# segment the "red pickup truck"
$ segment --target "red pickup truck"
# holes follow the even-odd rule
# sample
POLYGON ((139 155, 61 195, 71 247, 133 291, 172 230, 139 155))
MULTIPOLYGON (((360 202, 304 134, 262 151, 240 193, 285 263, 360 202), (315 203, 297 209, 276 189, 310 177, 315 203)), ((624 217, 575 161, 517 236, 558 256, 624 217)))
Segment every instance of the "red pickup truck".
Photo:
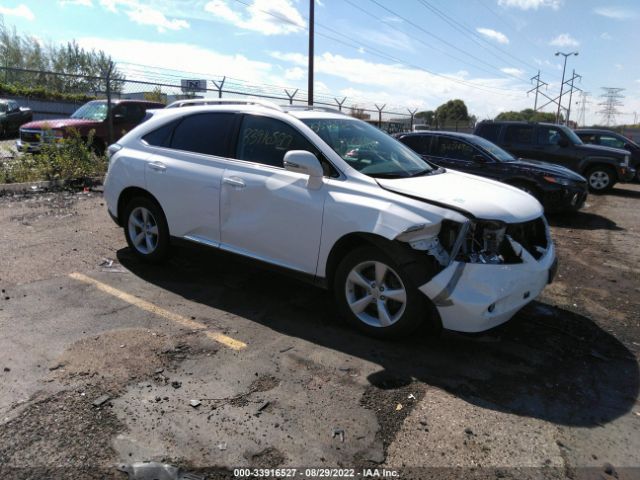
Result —
MULTIPOLYGON (((16 143, 17 149, 21 151, 38 151, 42 142, 54 142, 69 136, 68 129, 76 129, 82 137, 87 137, 90 131, 94 129, 94 145, 97 150, 103 151, 108 143, 107 100, 95 100, 87 103, 72 114, 70 118, 36 121, 22 125, 20 129, 20 136, 16 143)), ((132 100, 115 100, 110 103, 113 122, 113 142, 117 140, 144 120, 147 109, 157 109, 164 108, 164 104, 155 102, 132 100)))

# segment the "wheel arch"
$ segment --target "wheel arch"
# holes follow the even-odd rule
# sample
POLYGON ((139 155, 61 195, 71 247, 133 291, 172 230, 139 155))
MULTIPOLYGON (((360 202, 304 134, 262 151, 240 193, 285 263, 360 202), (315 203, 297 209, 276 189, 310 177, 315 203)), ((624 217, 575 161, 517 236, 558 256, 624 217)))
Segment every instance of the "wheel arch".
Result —
POLYGON ((117 218, 119 226, 124 226, 124 210, 131 200, 136 197, 145 197, 151 200, 158 205, 161 210, 162 210, 160 203, 151 193, 144 189, 139 187, 126 187, 120 194, 118 198, 117 209, 117 218))
POLYGON ((333 246, 328 256, 325 271, 325 283, 328 288, 332 289, 336 271, 340 263, 348 253, 362 246, 374 246, 389 256, 399 265, 405 268, 408 274, 417 286, 424 284, 443 269, 434 258, 426 252, 415 250, 407 243, 397 240, 392 240, 378 234, 365 232, 351 232, 340 238, 333 246))

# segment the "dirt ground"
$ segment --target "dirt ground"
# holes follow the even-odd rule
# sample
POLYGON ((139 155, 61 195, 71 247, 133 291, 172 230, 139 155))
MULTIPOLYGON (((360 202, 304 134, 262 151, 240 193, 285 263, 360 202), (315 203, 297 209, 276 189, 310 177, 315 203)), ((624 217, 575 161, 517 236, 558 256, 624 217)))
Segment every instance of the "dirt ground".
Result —
POLYGON ((640 185, 626 184, 607 195, 591 196, 582 213, 549 218, 561 263, 556 281, 509 323, 482 335, 446 333, 436 340, 420 336, 390 343, 367 338, 342 325, 326 292, 217 251, 180 248, 166 267, 141 266, 128 252, 121 230, 108 218, 100 191, 39 193, 0 196, 0 477, 4 479, 123 479, 136 461, 166 462, 207 478, 235 478, 233 468, 297 468, 296 478, 321 478, 304 468, 333 467, 353 470, 353 477, 366 477, 365 468, 385 468, 404 478, 640 478, 640 248, 640 185))

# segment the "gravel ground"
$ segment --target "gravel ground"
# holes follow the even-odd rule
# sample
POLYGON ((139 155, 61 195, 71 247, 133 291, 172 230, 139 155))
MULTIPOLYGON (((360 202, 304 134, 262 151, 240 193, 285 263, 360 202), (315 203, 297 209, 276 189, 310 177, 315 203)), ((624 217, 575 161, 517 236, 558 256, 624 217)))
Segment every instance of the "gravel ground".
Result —
POLYGON ((166 267, 139 265, 128 252, 122 233, 108 217, 100 192, 66 192, 0 196, 0 378, 0 477, 5 478, 127 478, 113 466, 146 460, 167 461, 211 478, 233 478, 233 467, 328 467, 400 469, 403 478, 640 478, 640 417, 639 388, 640 316, 639 185, 623 185, 608 195, 593 196, 579 214, 549 218, 561 263, 558 277, 543 295, 501 328, 476 336, 447 333, 438 339, 416 337, 394 343, 371 340, 342 326, 325 292, 217 252, 179 249, 166 267), (121 292, 154 305, 146 310, 68 276, 77 271, 121 292), (247 349, 234 350, 211 340, 202 329, 188 327, 189 320, 247 343, 247 349), (157 309, 185 318, 180 325, 157 309), (105 394, 110 398, 98 407, 92 403, 105 394))

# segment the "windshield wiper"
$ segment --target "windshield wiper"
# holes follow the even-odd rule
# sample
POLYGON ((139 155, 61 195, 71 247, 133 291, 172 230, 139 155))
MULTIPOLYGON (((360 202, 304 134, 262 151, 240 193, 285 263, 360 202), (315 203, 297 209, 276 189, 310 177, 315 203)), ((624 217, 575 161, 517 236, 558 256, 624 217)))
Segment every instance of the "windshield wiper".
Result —
POLYGON ((437 167, 437 168, 426 170, 412 174, 407 177, 408 178, 423 176, 433 175, 434 174, 441 173, 445 170, 441 167, 437 167))

